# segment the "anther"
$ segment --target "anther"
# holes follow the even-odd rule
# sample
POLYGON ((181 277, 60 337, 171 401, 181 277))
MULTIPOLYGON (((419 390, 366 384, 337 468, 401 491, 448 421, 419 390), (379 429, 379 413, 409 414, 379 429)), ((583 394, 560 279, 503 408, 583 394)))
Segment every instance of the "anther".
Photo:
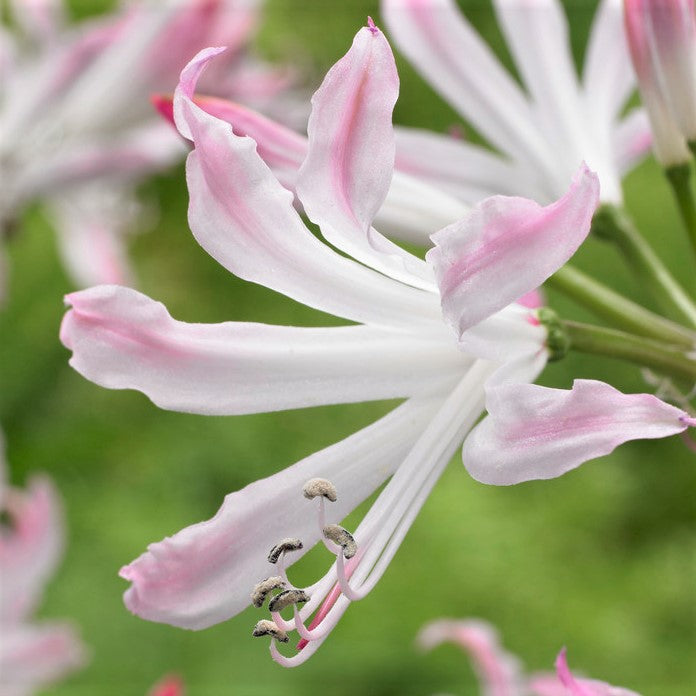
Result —
POLYGON ((285 631, 281 630, 273 621, 267 620, 260 620, 255 626, 251 636, 258 637, 269 635, 271 636, 276 640, 283 643, 287 643, 289 639, 285 631))
POLYGON ((269 553, 268 558, 268 562, 276 564, 283 553, 290 551, 294 551, 302 549, 303 545, 301 540, 297 538, 285 538, 273 547, 269 553))
POLYGON ((335 486, 328 480, 321 478, 312 478, 305 483, 303 487, 303 493, 306 498, 312 499, 318 496, 322 496, 332 502, 336 502, 337 498, 337 492, 335 486))
POLYGON ((275 589, 283 589, 286 587, 286 583, 284 579, 278 576, 272 576, 256 584, 251 595, 252 602, 255 607, 259 608, 263 605, 268 594, 275 589))
POLYGON ((357 545, 352 535, 344 528, 339 525, 333 524, 323 527, 323 534, 328 539, 341 547, 343 551, 343 556, 347 559, 353 558, 357 551, 357 545))
POLYGON ((295 589, 291 589, 281 592, 272 598, 269 603, 269 610, 272 612, 278 612, 291 605, 309 601, 310 597, 303 590, 295 589))

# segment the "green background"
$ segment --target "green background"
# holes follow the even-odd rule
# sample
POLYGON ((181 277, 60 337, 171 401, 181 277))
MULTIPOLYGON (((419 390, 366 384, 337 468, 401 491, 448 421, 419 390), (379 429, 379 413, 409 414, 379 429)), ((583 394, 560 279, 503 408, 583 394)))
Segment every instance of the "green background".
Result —
MULTIPOLYGON (((255 609, 201 633, 141 621, 125 611, 120 597, 127 584, 116 576, 119 567, 138 556, 149 543, 214 514, 224 495, 334 442, 386 412, 393 404, 354 405, 230 418, 191 416, 160 411, 139 393, 106 391, 84 380, 67 366, 68 353, 57 340, 63 297, 71 288, 58 262, 50 224, 36 207, 25 215, 22 232, 9 245, 11 280, 9 299, 0 315, 0 416, 15 484, 36 472, 50 472, 64 498, 69 532, 67 554, 46 593, 39 617, 74 619, 91 651, 90 666, 45 693, 57 696, 140 695, 165 673, 181 673, 191 696, 234 694, 389 694, 478 693, 468 659, 450 645, 423 656, 412 642, 423 623, 442 616, 487 618, 501 630, 504 646, 521 657, 529 670, 550 669, 561 645, 568 646, 571 666, 645 694, 687 695, 695 682, 695 461, 679 440, 632 443, 559 479, 504 488, 486 487, 470 479, 457 458, 451 463, 376 590, 349 610, 314 658, 297 670, 284 670, 270 660, 265 640, 252 640, 249 632, 260 615, 255 609)), ((157 228, 134 238, 131 247, 141 291, 164 302, 177 319, 205 322, 245 320, 304 325, 334 322, 267 290, 232 278, 196 244, 186 226, 187 194, 181 166, 142 187, 143 198, 160 207, 157 228)), ((345 52, 369 13, 380 23, 376 2, 270 1, 257 48, 266 57, 293 62, 306 71, 306 85, 315 89, 327 68, 345 52)), ((668 190, 652 159, 633 172, 625 182, 627 206, 663 257, 683 280, 693 276, 693 267, 668 190)), ((443 131, 461 121, 398 56, 403 89, 394 121, 443 131)), ((545 371, 542 382, 567 388, 574 377, 604 378, 625 391, 645 391, 637 368, 573 355, 545 371)), ((576 264, 636 299, 650 303, 611 249, 591 239, 577 255, 576 264)), ((468 15, 510 65, 488 3, 463 2, 468 15)), ((575 55, 581 57, 594 3, 568 3, 575 55)), ((300 578, 313 579, 329 565, 325 553, 312 553, 297 570, 300 578)), ((550 302, 566 317, 589 318, 574 306, 551 294, 550 302)), ((91 13, 109 4, 74 0, 75 15, 91 13)))

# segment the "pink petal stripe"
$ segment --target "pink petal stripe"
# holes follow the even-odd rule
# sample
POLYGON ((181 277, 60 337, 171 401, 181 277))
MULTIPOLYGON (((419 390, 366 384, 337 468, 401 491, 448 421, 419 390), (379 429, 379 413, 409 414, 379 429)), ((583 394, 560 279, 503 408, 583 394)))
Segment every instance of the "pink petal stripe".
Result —
POLYGON ((27 696, 34 693, 86 664, 87 660, 87 652, 75 629, 67 623, 45 622, 33 625, 3 625, 0 646, 0 693, 7 696, 27 696))
POLYGON ((553 389, 530 384, 498 384, 488 389, 487 404, 489 415, 469 434, 463 449, 464 464, 471 475, 480 482, 498 485, 509 485, 533 479, 547 479, 559 476, 587 461, 610 453, 619 445, 629 440, 662 438, 682 432, 694 422, 687 414, 649 394, 624 394, 607 384, 592 380, 576 380, 571 390, 553 389))
POLYGON ((542 207, 531 200, 498 196, 488 199, 475 207, 468 216, 431 236, 435 246, 425 257, 433 266, 441 294, 443 314, 460 336, 466 330, 540 285, 572 256, 589 232, 592 217, 598 201, 599 183, 596 175, 583 165, 565 196, 547 207, 542 207))
POLYGON ((620 687, 615 687, 603 681, 576 678, 571 672, 567 663, 566 650, 564 647, 560 652, 556 660, 556 668, 559 681, 563 684, 566 689, 569 696, 640 696, 636 692, 620 687))
POLYGON ((175 97, 175 118, 181 133, 194 141, 195 149, 187 159, 187 176, 190 195, 189 222, 196 239, 221 264, 243 279, 259 283, 315 308, 353 320, 385 325, 413 325, 414 321, 439 322, 436 295, 402 285, 334 252, 309 232, 292 206, 292 194, 284 189, 258 155, 254 140, 234 136, 231 125, 208 114, 190 100, 196 79, 207 62, 221 50, 209 49, 200 53, 182 73, 182 78, 175 97))
POLYGON ((6 488, 1 502, 2 508, 11 520, 11 531, 0 534, 0 574, 2 578, 0 585, 0 622, 17 621, 26 617, 33 611, 41 596, 46 582, 54 571, 62 553, 64 542, 63 520, 58 495, 51 481, 44 477, 35 477, 30 481, 26 490, 6 488))
POLYGON ((228 495, 215 518, 186 528, 176 534, 148 547, 148 551, 121 570, 121 576, 133 583, 123 597, 128 610, 146 619, 192 629, 201 629, 228 619, 250 605, 250 593, 255 583, 273 574, 275 569, 266 559, 269 550, 283 537, 299 537, 304 543, 303 551, 295 553, 289 561, 297 560, 320 539, 315 504, 302 497, 302 486, 310 478, 318 477, 330 479, 338 489, 338 500, 327 511, 330 521, 339 521, 376 489, 397 468, 440 403, 435 400, 409 400, 374 424, 270 477, 256 481, 240 491, 228 495))
POLYGON ((392 52, 382 32, 373 25, 358 32, 348 53, 331 68, 312 100, 312 111, 308 126, 309 148, 297 180, 297 194, 307 214, 320 228, 324 237, 338 248, 365 264, 407 283, 422 286, 418 279, 428 281, 428 287, 433 287, 432 273, 425 263, 389 241, 370 226, 387 195, 393 174, 395 148, 392 113, 398 94, 399 82, 392 52))
POLYGON ((132 388, 144 393, 158 406, 171 410, 213 415, 228 415, 279 410, 329 404, 405 397, 421 393, 433 393, 449 385, 453 376, 472 363, 470 358, 437 334, 430 337, 364 325, 326 328, 303 328, 236 322, 209 325, 184 323, 173 319, 163 305, 133 290, 116 286, 100 286, 67 296, 66 300, 73 308, 65 316, 61 330, 61 341, 74 352, 69 364, 87 378, 104 387, 116 389, 132 388))

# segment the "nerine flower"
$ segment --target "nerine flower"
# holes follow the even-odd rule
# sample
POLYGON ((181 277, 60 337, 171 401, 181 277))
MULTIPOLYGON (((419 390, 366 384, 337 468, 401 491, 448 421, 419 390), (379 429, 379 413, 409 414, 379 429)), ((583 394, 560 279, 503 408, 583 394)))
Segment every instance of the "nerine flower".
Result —
MULTIPOLYGON (((308 216, 340 254, 311 234, 293 206, 293 196, 264 164, 252 139, 235 135, 230 125, 199 107, 192 97, 201 71, 222 49, 203 50, 184 70, 173 103, 179 131, 195 145, 187 161, 190 227, 199 243, 230 272, 355 324, 330 328, 302 328, 251 323, 188 324, 173 319, 162 304, 128 288, 107 285, 71 294, 60 337, 73 352, 71 366, 105 388, 137 388, 162 408, 201 414, 224 415, 393 398, 406 401, 372 425, 276 474, 229 495, 215 517, 159 542, 120 572, 132 584, 124 597, 129 610, 147 619, 198 630, 229 618, 253 602, 260 607, 268 600, 272 619, 259 621, 253 635, 271 635, 272 656, 285 667, 302 663, 319 647, 351 602, 363 597, 376 585, 447 462, 489 419, 470 432, 488 400, 499 394, 509 409, 491 408, 501 428, 500 457, 519 449, 537 465, 519 467, 497 460, 492 468, 498 483, 554 476, 631 438, 664 436, 684 430, 692 421, 681 411, 647 395, 626 396, 599 382, 584 381, 568 392, 529 385, 548 360, 547 331, 533 311, 515 302, 563 265, 587 235, 598 198, 598 178, 583 165, 565 195, 545 208, 525 198, 494 197, 479 204, 470 214, 435 234, 425 262, 385 239, 371 224, 388 192, 394 161, 392 110, 398 94, 398 79, 391 49, 372 21, 357 34, 350 50, 330 71, 313 99, 306 156, 295 189, 308 216), (293 587, 285 567, 321 540, 334 558, 328 573, 309 588, 293 587), (387 481, 376 502, 353 533, 337 523, 387 481), (298 630, 302 650, 291 658, 280 654, 275 641, 286 642, 289 630, 298 630), (601 417, 583 410, 590 396, 601 417), (547 467, 549 441, 556 443, 547 467)), ((475 444, 467 450, 466 466, 482 478, 488 450, 475 444)))
POLYGON ((508 73, 451 0, 382 0, 381 11, 395 44, 433 88, 476 129, 499 153, 468 143, 417 131, 403 133, 399 144, 402 161, 414 173, 460 196, 474 196, 473 201, 495 192, 526 196, 544 202, 558 198, 572 173, 584 159, 600 178, 602 202, 621 202, 621 176, 633 167, 650 146, 650 131, 643 111, 633 110, 623 117, 622 110, 635 85, 621 27, 621 0, 602 0, 594 20, 580 79, 577 74, 570 47, 567 20, 559 0, 540 0, 524 3, 514 0, 494 0, 495 13, 525 89, 508 73))
MULTIPOLYGON (((584 160, 600 175, 602 201, 615 203, 621 200, 621 177, 640 161, 651 145, 651 132, 644 111, 635 108, 623 117, 621 111, 635 84, 622 30, 620 0, 604 0, 595 17, 581 80, 577 77, 570 50, 566 18, 557 0, 546 0, 522 6, 518 1, 498 0, 495 4, 500 22, 528 92, 524 93, 450 0, 384 0, 381 10, 399 47, 434 88, 496 148, 499 152, 423 129, 397 127, 395 166, 392 186, 374 221, 381 231, 391 237, 429 245, 431 232, 462 217, 470 206, 496 193, 525 196, 546 204, 561 196, 574 171, 584 160)), ((241 105, 202 95, 195 100, 201 108, 231 123, 237 135, 250 135, 258 144, 258 151, 286 188, 294 191, 298 172, 307 153, 307 138, 241 105)), ((171 99, 160 96, 158 103, 164 115, 172 116, 171 99)))
POLYGON ((68 27, 61 2, 12 1, 13 18, 24 36, 2 35, 0 114, 0 168, 4 174, 0 197, 0 230, 7 231, 27 204, 38 199, 45 200, 58 234, 59 247, 69 273, 80 287, 105 282, 128 282, 130 276, 121 238, 138 214, 132 188, 142 177, 182 159, 186 153, 178 137, 161 122, 149 101, 152 91, 172 88, 182 67, 198 50, 213 43, 229 45, 228 57, 215 79, 215 92, 261 105, 282 88, 287 78, 245 58, 244 49, 252 33, 257 15, 253 4, 238 0, 142 1, 126 4, 112 15, 84 22, 74 28, 68 27))
POLYGON ((655 153, 660 162, 667 167, 686 163, 692 157, 686 143, 693 143, 696 147, 696 19, 693 0, 624 0, 625 27, 632 59, 637 76, 642 99, 646 107, 653 129, 655 153))
POLYGON ((30 480, 26 491, 9 486, 6 480, 6 466, 0 441, 0 509, 8 521, 0 524, 0 618, 0 692, 5 696, 31 696, 36 690, 63 677, 84 664, 86 658, 85 649, 72 626, 65 622, 50 621, 34 622, 32 616, 40 600, 45 584, 53 573, 62 554, 64 539, 63 523, 58 496, 50 480, 44 477, 36 477, 30 480))
POLYGON ((612 686, 605 682, 578 677, 572 674, 568 667, 565 647, 560 652, 556 661, 556 674, 541 673, 525 676, 519 659, 502 648, 496 629, 486 622, 474 619, 462 620, 440 619, 427 624, 418 635, 417 642, 422 649, 430 650, 444 642, 454 642, 470 655, 480 684, 482 696, 640 696, 635 692, 624 688, 612 686))

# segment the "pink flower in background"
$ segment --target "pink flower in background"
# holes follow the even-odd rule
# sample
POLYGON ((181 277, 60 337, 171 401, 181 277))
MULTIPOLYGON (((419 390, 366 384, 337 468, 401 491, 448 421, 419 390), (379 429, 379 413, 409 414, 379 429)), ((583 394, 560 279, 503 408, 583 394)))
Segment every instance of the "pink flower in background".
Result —
POLYGON ((397 146, 399 166, 470 203, 497 192, 523 196, 547 203, 560 195, 570 177, 584 159, 600 178, 602 202, 621 202, 621 177, 637 163, 650 146, 650 132, 644 113, 636 109, 623 116, 623 108, 635 85, 621 27, 621 0, 602 0, 595 16, 580 80, 572 58, 566 17, 559 0, 541 0, 523 3, 518 0, 494 0, 497 19, 525 88, 521 88, 463 16, 453 0, 382 0, 381 10, 390 34, 399 48, 431 86, 501 154, 470 143, 424 131, 405 130, 400 133, 397 146))
POLYGON ((426 625, 418 635, 417 642, 422 649, 430 650, 445 642, 455 643, 470 655, 481 687, 481 696, 639 696, 635 692, 599 681, 577 677, 570 672, 567 664, 565 648, 560 652, 556 661, 556 674, 540 674, 525 675, 520 660, 503 649, 496 630, 486 622, 474 619, 462 620, 441 619, 426 625))
POLYGON ((26 490, 15 489, 6 483, 6 469, 0 442, 0 509, 9 521, 0 526, 0 633, 0 692, 5 696, 27 696, 83 666, 86 661, 86 651, 73 627, 65 622, 33 620, 32 616, 41 598, 45 585, 54 571, 63 551, 64 535, 63 522, 57 494, 52 484, 46 477, 36 477, 30 480, 26 490))
POLYGON ((642 99, 649 115, 654 137, 654 147, 657 158, 665 166, 679 165, 689 161, 691 156, 686 142, 696 143, 696 19, 693 0, 624 0, 624 13, 626 33, 642 99))
MULTIPOLYGON (((192 99, 199 75, 221 49, 203 50, 183 72, 173 105, 177 127, 195 146, 186 163, 190 196, 189 223, 198 242, 230 272, 356 325, 315 329, 235 322, 213 325, 189 324, 173 319, 162 304, 125 287, 105 286, 71 294, 60 338, 73 352, 71 366, 104 387, 138 389, 162 408, 201 414, 226 415, 393 398, 406 399, 388 415, 354 435, 228 497, 213 519, 187 528, 155 545, 121 572, 132 584, 124 598, 129 609, 144 618, 197 630, 228 619, 253 602, 260 607, 270 597, 271 621, 261 620, 253 633, 285 642, 293 629, 302 637, 299 653, 286 658, 271 640, 272 657, 285 666, 299 665, 318 649, 352 601, 365 597, 379 580, 446 464, 468 436, 491 394, 534 380, 548 359, 547 332, 534 311, 515 303, 563 265, 587 236, 598 198, 598 178, 583 165, 562 197, 545 207, 523 198, 496 197, 485 200, 463 218, 436 233, 425 262, 386 240, 372 224, 389 191, 396 145, 390 116, 399 91, 392 52, 382 33, 371 23, 357 34, 350 50, 329 72, 312 101, 306 156, 293 186, 307 214, 338 253, 311 234, 293 207, 293 197, 260 158, 253 140, 235 135, 229 124, 204 110, 192 99), (308 588, 292 587, 285 567, 322 539, 333 558, 329 572, 308 588), (384 483, 388 482, 354 534, 326 519, 339 521, 384 483), (292 607, 292 620, 279 613, 292 607)), ((553 437, 577 465, 578 447, 589 459, 628 439, 681 433, 691 423, 683 412, 646 395, 620 395, 632 418, 609 414, 602 422, 567 417, 566 400, 555 406, 564 416, 554 423, 553 437), (610 443, 601 433, 611 426, 610 443), (578 444, 578 427, 587 438, 578 444)), ((527 479, 559 475, 564 467, 538 456, 536 468, 524 470, 527 479)), ((542 455, 545 443, 538 430, 518 433, 521 451, 532 458, 535 441, 542 455)), ((607 385, 592 383, 597 407, 610 411, 617 397, 607 385)), ((485 449, 474 446, 465 460, 466 467, 485 468, 485 449)), ((513 467, 498 483, 513 483, 521 474, 513 467)), ((567 401, 584 400, 576 384, 567 401)))
POLYGON ((144 0, 125 4, 116 13, 68 27, 62 2, 12 0, 11 11, 23 37, 2 34, 2 100, 0 104, 0 167, 4 175, 0 198, 0 227, 10 226, 28 203, 43 199, 55 225, 67 270, 80 287, 102 282, 129 282, 130 274, 124 252, 123 233, 133 225, 138 208, 132 189, 142 178, 183 158, 186 151, 179 138, 161 122, 149 101, 152 91, 173 90, 179 71, 198 50, 214 42, 230 47, 214 76, 214 92, 263 107, 287 85, 287 76, 247 57, 245 49, 255 29, 258 3, 241 0, 144 0))
POLYGON ((179 676, 173 675, 165 677, 160 681, 148 692, 148 696, 185 696, 185 692, 183 680, 179 676))

